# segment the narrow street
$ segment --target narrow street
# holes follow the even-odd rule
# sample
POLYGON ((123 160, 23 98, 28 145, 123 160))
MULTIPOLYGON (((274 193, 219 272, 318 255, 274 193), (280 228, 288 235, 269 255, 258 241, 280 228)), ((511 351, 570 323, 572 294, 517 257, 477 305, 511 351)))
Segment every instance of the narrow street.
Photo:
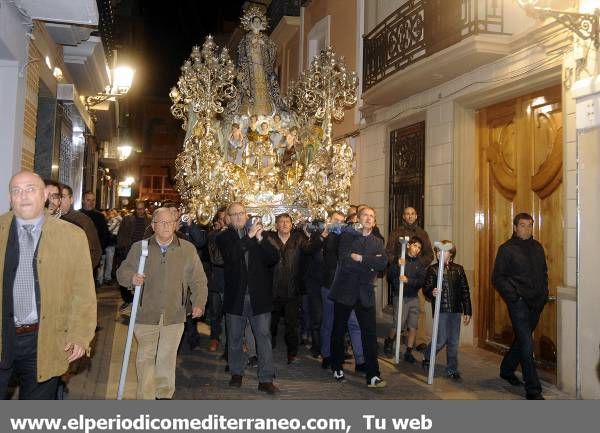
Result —
MULTIPOLYGON (((444 353, 440 358, 440 364, 433 386, 427 385, 425 374, 419 363, 411 365, 403 361, 396 367, 390 359, 380 356, 381 373, 389 385, 383 389, 367 389, 361 375, 354 373, 354 365, 352 360, 346 364, 347 383, 339 384, 332 380, 330 372, 321 368, 319 359, 313 358, 307 348, 302 347, 299 356, 299 362, 290 366, 286 363, 285 345, 281 331, 274 355, 277 374, 276 383, 282 390, 275 398, 257 391, 256 369, 248 367, 241 389, 228 387, 229 374, 224 371, 225 363, 221 358, 222 351, 208 352, 208 326, 200 322, 199 330, 203 337, 200 347, 190 350, 185 341, 180 345, 177 367, 177 389, 173 399, 187 400, 256 399, 391 399, 523 399, 522 387, 512 387, 498 377, 499 355, 471 347, 461 347, 459 354, 460 368, 463 378, 462 383, 455 383, 444 377, 443 371, 444 353)), ((102 287, 98 292, 98 329, 91 361, 81 364, 78 371, 69 378, 67 399, 116 399, 118 383, 127 331, 127 322, 119 314, 120 295, 115 287, 102 287)), ((134 399, 136 386, 135 369, 135 341, 127 376, 125 399, 134 399)), ((559 391, 554 385, 544 383, 544 396, 548 399, 569 399, 568 395, 559 391)), ((378 335, 382 335, 386 324, 380 322, 378 335)), ((417 360, 423 359, 417 353, 417 360)))

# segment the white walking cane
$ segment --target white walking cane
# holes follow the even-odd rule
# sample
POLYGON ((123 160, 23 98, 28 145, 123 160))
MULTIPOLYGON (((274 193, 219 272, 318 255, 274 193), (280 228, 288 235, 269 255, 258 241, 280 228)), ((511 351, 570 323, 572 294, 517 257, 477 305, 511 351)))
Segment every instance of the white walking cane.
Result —
MULTIPOLYGON (((401 276, 404 276, 405 268, 405 264, 400 265, 399 289, 397 306, 397 321, 396 336, 395 359, 395 363, 398 364, 399 362, 400 345, 401 323, 403 304, 403 299, 404 283, 401 276)), ((404 262, 406 255, 406 247, 410 237, 404 236, 399 238, 399 241, 401 245, 401 258, 404 262)))
POLYGON ((428 384, 432 386, 435 367, 436 354, 437 338, 439 323, 441 293, 443 286, 443 274, 445 259, 445 254, 453 247, 452 243, 443 244, 440 242, 435 242, 435 246, 440 252, 437 280, 437 284, 436 286, 440 292, 435 298, 435 305, 433 325, 430 358, 429 357, 430 362, 428 376, 428 384))
MULTIPOLYGON (((126 379, 129 361, 134 329, 139 301, 142 285, 136 285, 135 288, 131 314, 129 322, 128 331, 125 349, 119 383, 117 398, 119 400, 123 399, 124 390, 126 379)), ((144 270, 146 257, 148 256, 148 240, 143 240, 141 254, 137 274, 143 274, 144 270)))

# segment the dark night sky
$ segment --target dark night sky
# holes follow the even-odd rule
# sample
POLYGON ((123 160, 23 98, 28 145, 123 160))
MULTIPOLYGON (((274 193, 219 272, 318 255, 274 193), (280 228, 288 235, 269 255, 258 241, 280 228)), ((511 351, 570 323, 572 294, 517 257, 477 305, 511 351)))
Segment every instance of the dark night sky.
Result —
MULTIPOLYGON (((167 97, 171 87, 175 85, 180 74, 180 67, 190 54, 193 45, 201 45, 208 34, 217 34, 232 30, 238 25, 244 0, 212 0, 208 1, 192 0, 141 0, 132 9, 133 19, 143 21, 143 31, 136 27, 133 41, 135 48, 132 52, 136 69, 136 77, 132 91, 141 96, 167 97)), ((123 21, 119 21, 119 13, 117 11, 116 28, 118 34, 122 31, 119 27, 123 21)), ((123 52, 129 50, 128 43, 124 42, 123 52)))

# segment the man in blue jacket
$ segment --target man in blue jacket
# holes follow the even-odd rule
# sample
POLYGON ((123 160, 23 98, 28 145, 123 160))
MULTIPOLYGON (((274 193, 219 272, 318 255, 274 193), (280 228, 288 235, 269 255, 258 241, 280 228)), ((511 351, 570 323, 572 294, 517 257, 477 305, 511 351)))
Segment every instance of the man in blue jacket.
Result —
POLYGON ((386 269, 387 257, 382 240, 373 234, 373 229, 376 221, 374 208, 364 206, 359 215, 359 221, 362 225, 362 231, 348 230, 341 235, 339 242, 337 271, 332 285, 330 297, 334 302, 334 320, 332 336, 332 347, 331 364, 334 378, 340 382, 346 381, 342 367, 344 356, 344 336, 348 319, 353 309, 356 313, 362 334, 363 350, 366 366, 366 378, 368 387, 385 387, 386 383, 380 376, 377 354, 376 321, 375 316, 375 291, 374 287, 377 273, 386 269))

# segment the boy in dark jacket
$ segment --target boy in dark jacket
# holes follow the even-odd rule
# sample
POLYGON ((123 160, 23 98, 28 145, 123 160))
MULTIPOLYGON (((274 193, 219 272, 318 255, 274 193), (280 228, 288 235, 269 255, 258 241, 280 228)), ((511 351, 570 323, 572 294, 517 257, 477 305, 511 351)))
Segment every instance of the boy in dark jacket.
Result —
POLYGON ((394 312, 393 316, 394 322, 393 328, 390 328, 388 335, 384 343, 384 353, 388 355, 392 355, 394 342, 396 337, 398 300, 399 292, 399 285, 401 278, 404 283, 402 315, 401 320, 401 330, 408 329, 407 344, 404 360, 411 363, 416 361, 412 353, 417 333, 419 313, 419 305, 418 292, 423 286, 427 269, 424 265, 421 259, 422 241, 419 237, 414 236, 409 239, 406 250, 407 254, 405 259, 399 258, 397 262, 393 263, 388 273, 388 279, 391 283, 393 292, 393 298, 394 312), (405 264, 404 275, 400 276, 400 265, 405 264))
MULTIPOLYGON (((469 325, 472 314, 472 309, 468 282, 463 267, 453 261, 456 254, 456 249, 454 245, 445 256, 444 273, 441 291, 437 286, 437 273, 439 264, 440 252, 436 247, 435 252, 438 262, 428 267, 424 285, 423 292, 427 299, 432 301, 432 308, 434 305, 433 300, 435 296, 441 296, 440 303, 440 311, 436 354, 445 346, 447 346, 447 359, 446 372, 448 377, 456 381, 460 381, 461 377, 458 371, 458 351, 460 335, 461 315, 465 325, 469 325)), ((425 351, 423 363, 424 369, 429 367, 429 358, 431 351, 431 342, 425 351)), ((447 244, 452 242, 445 239, 441 244, 447 244)))

